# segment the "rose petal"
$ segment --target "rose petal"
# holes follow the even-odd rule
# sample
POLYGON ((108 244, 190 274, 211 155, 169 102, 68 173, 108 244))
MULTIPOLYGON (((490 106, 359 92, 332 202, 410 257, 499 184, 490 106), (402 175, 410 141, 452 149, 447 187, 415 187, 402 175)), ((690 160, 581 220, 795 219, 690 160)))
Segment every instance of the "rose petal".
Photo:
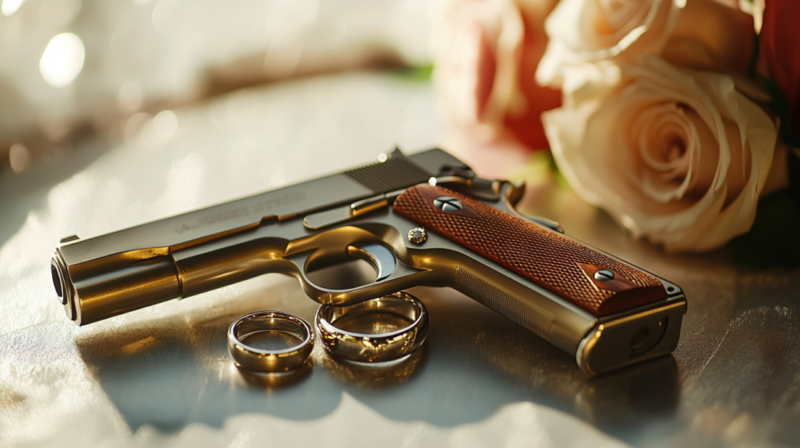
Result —
POLYGON ((657 202, 665 203, 682 198, 687 188, 691 156, 695 146, 694 129, 687 121, 680 108, 674 103, 663 103, 647 108, 634 122, 632 131, 639 137, 634 143, 638 151, 642 164, 640 170, 643 193, 657 202))

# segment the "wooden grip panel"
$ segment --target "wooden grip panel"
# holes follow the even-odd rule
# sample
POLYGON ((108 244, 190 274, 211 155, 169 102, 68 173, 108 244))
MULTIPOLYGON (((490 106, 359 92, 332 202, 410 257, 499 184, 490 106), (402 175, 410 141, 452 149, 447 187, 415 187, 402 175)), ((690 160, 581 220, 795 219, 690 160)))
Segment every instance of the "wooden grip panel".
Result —
POLYGON ((603 316, 666 298, 667 294, 662 284, 655 277, 563 236, 492 207, 462 194, 440 187, 425 185, 418 185, 408 189, 395 200, 394 207, 396 212, 457 243, 508 268, 597 316, 603 316), (595 280, 595 273, 602 269, 613 271, 614 279, 595 280))

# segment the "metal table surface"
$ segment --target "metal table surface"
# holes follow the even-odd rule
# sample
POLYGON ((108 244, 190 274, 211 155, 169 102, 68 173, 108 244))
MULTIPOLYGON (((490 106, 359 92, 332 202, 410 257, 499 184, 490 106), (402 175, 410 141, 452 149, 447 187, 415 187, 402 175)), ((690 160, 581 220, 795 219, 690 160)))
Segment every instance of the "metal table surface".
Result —
POLYGON ((301 79, 237 92, 178 109, 170 126, 146 124, 140 134, 120 144, 93 142, 20 175, 0 174, 0 446, 377 446, 783 446, 800 445, 800 340, 798 336, 799 270, 758 270, 735 265, 724 252, 689 256, 667 255, 646 243, 629 239, 606 215, 579 201, 567 188, 546 180, 530 188, 522 210, 559 220, 570 234, 682 285, 690 302, 675 355, 589 380, 578 370, 573 359, 514 323, 453 290, 413 289, 429 308, 433 326, 425 348, 407 362, 380 370, 337 362, 317 347, 307 376, 287 385, 271 386, 245 380, 231 363, 226 352, 225 329, 236 316, 258 309, 281 309, 312 320, 316 307, 293 278, 268 275, 183 301, 173 301, 80 328, 68 321, 55 297, 49 273, 49 258, 58 239, 69 234, 91 236, 325 174, 370 161, 395 144, 412 151, 436 145, 439 132, 431 87, 383 73, 351 73, 301 79))

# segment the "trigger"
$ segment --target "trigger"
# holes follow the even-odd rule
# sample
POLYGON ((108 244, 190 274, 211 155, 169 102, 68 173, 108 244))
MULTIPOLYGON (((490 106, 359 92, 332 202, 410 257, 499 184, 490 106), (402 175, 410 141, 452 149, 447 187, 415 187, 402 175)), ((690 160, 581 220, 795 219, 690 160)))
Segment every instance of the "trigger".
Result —
POLYGON ((370 244, 358 247, 354 246, 347 246, 348 254, 364 259, 372 264, 376 271, 377 275, 376 281, 380 281, 386 279, 391 275, 395 268, 396 263, 394 255, 389 249, 379 244, 370 244))

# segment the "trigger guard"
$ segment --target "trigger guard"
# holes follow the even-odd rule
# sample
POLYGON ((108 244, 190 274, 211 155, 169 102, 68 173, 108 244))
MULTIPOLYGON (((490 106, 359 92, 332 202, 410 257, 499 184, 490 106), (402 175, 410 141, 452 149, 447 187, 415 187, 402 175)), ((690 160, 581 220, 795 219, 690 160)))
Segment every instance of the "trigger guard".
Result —
POLYGON ((297 268, 286 274, 295 276, 300 282, 306 295, 313 300, 321 304, 335 306, 344 306, 351 305, 417 286, 432 286, 436 283, 429 277, 430 271, 413 268, 396 261, 391 250, 381 246, 385 251, 371 247, 375 245, 366 244, 362 246, 348 246, 347 251, 350 256, 359 257, 367 261, 376 263, 376 269, 385 277, 377 278, 373 283, 344 289, 333 289, 317 284, 309 278, 305 268, 312 253, 308 251, 285 258, 297 268), (390 262, 388 255, 393 255, 390 262))
POLYGON ((361 246, 347 246, 348 254, 367 260, 375 268, 377 275, 376 281, 381 281, 389 277, 394 272, 396 265, 396 260, 394 255, 389 249, 382 245, 378 244, 369 244, 361 246))

